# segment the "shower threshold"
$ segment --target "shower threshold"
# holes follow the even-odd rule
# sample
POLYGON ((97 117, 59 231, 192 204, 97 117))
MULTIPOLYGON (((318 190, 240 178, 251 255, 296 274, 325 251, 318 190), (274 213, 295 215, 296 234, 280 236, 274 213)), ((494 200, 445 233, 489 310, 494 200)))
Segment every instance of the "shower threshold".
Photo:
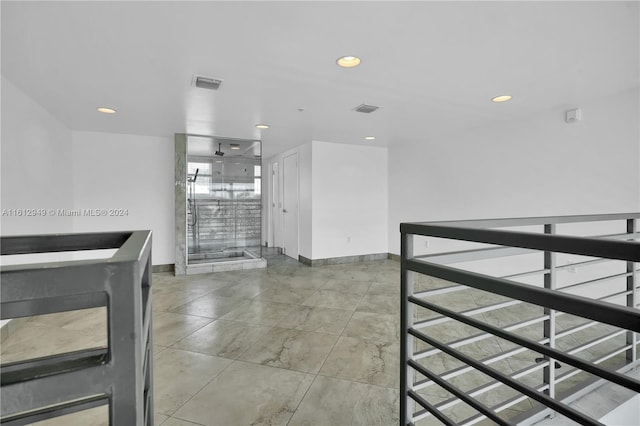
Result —
POLYGON ((217 272, 265 268, 267 264, 266 260, 260 257, 250 250, 244 249, 238 250, 228 250, 212 252, 189 253, 189 262, 186 268, 187 275, 213 272, 217 272))
POLYGON ((197 253, 189 253, 188 264, 197 264, 214 262, 239 260, 246 259, 253 259, 258 258, 254 254, 247 250, 225 250, 225 251, 197 253))

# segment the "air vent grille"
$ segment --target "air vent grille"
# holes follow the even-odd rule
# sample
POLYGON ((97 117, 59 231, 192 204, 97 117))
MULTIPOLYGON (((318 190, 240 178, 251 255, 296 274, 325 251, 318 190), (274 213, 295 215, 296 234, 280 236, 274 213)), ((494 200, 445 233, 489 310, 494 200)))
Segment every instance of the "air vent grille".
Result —
POLYGON ((380 108, 379 107, 372 105, 362 104, 354 108, 355 111, 368 114, 373 112, 380 108))
POLYGON ((198 76, 194 76, 193 85, 200 88, 212 90, 218 90, 218 89, 222 83, 222 80, 209 77, 198 76))

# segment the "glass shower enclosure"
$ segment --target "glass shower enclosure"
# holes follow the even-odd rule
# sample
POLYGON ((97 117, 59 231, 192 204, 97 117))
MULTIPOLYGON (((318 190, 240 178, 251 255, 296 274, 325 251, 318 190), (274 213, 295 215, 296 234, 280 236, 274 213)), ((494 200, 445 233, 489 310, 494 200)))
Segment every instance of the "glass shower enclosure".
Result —
MULTIPOLYGON (((261 199, 262 174, 261 165, 261 141, 188 135, 183 135, 186 143, 186 160, 183 164, 184 174, 184 194, 186 198, 185 216, 186 250, 185 269, 202 272, 216 272, 216 264, 225 263, 224 270, 241 269, 249 269, 245 264, 235 268, 230 267, 229 261, 239 261, 262 260, 261 241, 261 199), (205 267, 206 263, 213 265, 210 271, 205 267)), ((176 260, 176 272, 178 275, 178 264, 176 260)))

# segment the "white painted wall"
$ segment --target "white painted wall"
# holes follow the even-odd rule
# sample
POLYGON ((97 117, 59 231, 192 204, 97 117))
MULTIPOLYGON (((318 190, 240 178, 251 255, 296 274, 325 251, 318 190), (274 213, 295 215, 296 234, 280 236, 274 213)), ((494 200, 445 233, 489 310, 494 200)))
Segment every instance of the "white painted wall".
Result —
MULTIPOLYGON (((13 235, 68 233, 73 231, 73 217, 52 215, 51 209, 71 209, 73 205, 71 161, 71 131, 47 111, 3 76, 1 80, 1 127, 0 150, 1 163, 0 176, 1 186, 0 209, 7 210, 0 218, 0 234, 4 236, 13 235), (11 215, 21 209, 27 209, 27 215, 17 216, 11 215)), ((44 254, 40 255, 21 255, 19 260, 14 256, 7 256, 2 259, 2 264, 55 261, 61 256, 57 254, 44 254)), ((0 327, 5 326, 10 320, 1 320, 0 327)))
MULTIPOLYGON (((386 148, 341 144, 318 141, 313 141, 267 159, 265 163, 270 165, 276 162, 282 163, 282 158, 293 153, 298 153, 299 169, 299 251, 300 255, 313 260, 356 255, 383 253, 388 252, 387 231, 388 161, 386 148)), ((282 185, 281 175, 278 181, 282 185)), ((281 218, 275 218, 278 224, 281 218)))
POLYGON ((581 122, 572 124, 564 123, 564 108, 553 109, 525 121, 511 122, 463 133, 452 129, 450 134, 427 139, 395 140, 389 146, 389 252, 399 254, 400 222, 442 220, 633 212, 640 210, 640 168, 639 93, 635 90, 578 105, 584 114, 581 122))
POLYGON ((386 148, 313 141, 312 148, 312 259, 318 259, 388 252, 386 225, 388 218, 388 156, 386 148))
POLYGON ((173 138, 74 131, 72 135, 73 143, 73 181, 74 209, 126 209, 126 215, 99 217, 82 216, 75 218, 75 229, 79 232, 91 231, 96 232, 116 230, 132 230, 151 229, 153 233, 152 261, 154 265, 174 263, 175 254, 174 245, 174 145, 173 138))
POLYGON ((2 209, 43 209, 46 216, 16 216, 2 215, 0 222, 2 235, 38 234, 45 233, 67 233, 73 231, 73 221, 71 217, 57 216, 51 213, 51 209, 73 209, 72 170, 72 144, 71 131, 63 124, 8 80, 2 76, 1 117, 1 192, 0 204, 2 209))

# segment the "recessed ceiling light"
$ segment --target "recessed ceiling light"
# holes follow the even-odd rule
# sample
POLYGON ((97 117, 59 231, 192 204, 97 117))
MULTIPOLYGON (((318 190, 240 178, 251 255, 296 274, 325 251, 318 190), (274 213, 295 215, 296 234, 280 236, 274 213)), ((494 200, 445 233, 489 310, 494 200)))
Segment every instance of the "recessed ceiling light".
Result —
POLYGON ((271 127, 267 124, 258 124, 254 127, 261 129, 267 129, 271 127))
POLYGON ((367 136, 363 139, 368 140, 374 140, 377 138, 374 136, 367 136))
POLYGON ((216 163, 222 163, 222 160, 216 160, 216 163))
POLYGON ((359 58, 355 56, 344 56, 337 59, 336 63, 340 66, 345 68, 349 68, 358 66, 361 62, 360 58, 359 58))
POLYGON ((230 148, 233 150, 239 150, 240 148, 239 144, 230 144, 230 148))
POLYGON ((117 112, 115 109, 107 107, 98 107, 97 110, 98 111, 102 113, 109 114, 113 114, 117 112))
POLYGON ((512 96, 510 95, 501 95, 493 98, 492 99, 493 102, 496 103, 504 102, 508 101, 512 99, 512 96))

